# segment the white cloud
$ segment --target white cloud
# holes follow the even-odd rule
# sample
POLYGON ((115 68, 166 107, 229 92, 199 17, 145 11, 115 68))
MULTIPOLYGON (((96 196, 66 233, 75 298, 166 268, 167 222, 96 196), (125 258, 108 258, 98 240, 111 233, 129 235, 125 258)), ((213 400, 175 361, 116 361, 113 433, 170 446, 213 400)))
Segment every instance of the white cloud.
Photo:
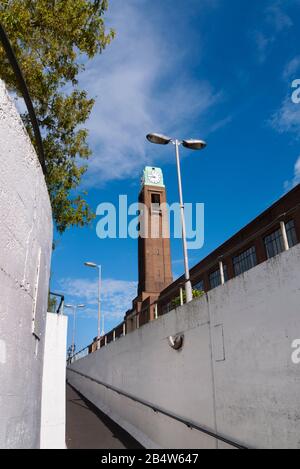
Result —
POLYGON ((299 55, 295 57, 290 61, 288 62, 285 68, 283 73, 283 77, 285 80, 289 80, 294 77, 297 72, 300 72, 300 55, 299 55))
POLYGON ((293 184, 296 185, 299 183, 300 183, 300 157, 299 157, 295 165, 294 172, 294 177, 293 184))
MULTIPOLYGON (((133 299, 134 299, 137 293, 137 286, 136 282, 111 279, 104 279, 102 283, 101 298, 102 310, 106 317, 111 320, 122 321, 127 310, 131 308, 133 299)), ((73 301, 82 302, 87 305, 88 309, 84 310, 84 314, 90 315, 97 315, 97 308, 92 307, 97 305, 98 291, 98 285, 97 281, 91 281, 79 278, 77 279, 67 278, 60 281, 60 286, 67 298, 71 298, 73 301)))
POLYGON ((294 176, 292 180, 290 181, 286 181, 284 184, 285 191, 289 191, 290 190, 297 185, 300 184, 300 155, 296 162, 294 168, 294 176))
POLYGON ((287 132, 291 132, 295 134, 297 138, 300 137, 300 105, 297 105, 292 102, 291 96, 287 96, 289 97, 285 98, 279 110, 275 113, 273 115, 270 120, 270 123, 273 128, 280 133, 287 132))
POLYGON ((228 115, 228 116, 223 119, 222 119, 219 121, 217 121, 211 126, 210 131, 211 133, 215 132, 220 129, 226 126, 231 123, 234 117, 233 115, 228 115))
POLYGON ((254 34, 255 41, 257 49, 257 54, 259 62, 261 63, 265 62, 266 59, 269 51, 270 46, 274 43, 276 37, 272 36, 269 37, 260 31, 256 31, 254 34))
POLYGON ((282 9, 281 5, 282 1, 276 1, 278 2, 266 8, 266 21, 274 28, 277 33, 289 28, 293 26, 293 22, 289 15, 282 9))
POLYGON ((257 54, 258 59, 260 63, 264 63, 269 53, 279 34, 293 26, 293 22, 291 18, 284 9, 287 5, 281 0, 275 1, 270 1, 268 6, 263 10, 264 18, 264 22, 262 30, 256 30, 253 34, 254 40, 256 44, 257 54))
MULTIPOLYGON (((185 132, 195 127, 195 120, 202 117, 201 128, 204 128, 203 117, 208 109, 221 99, 222 94, 215 92, 207 82, 196 80, 186 72, 186 65, 195 59, 189 56, 189 48, 185 46, 183 31, 178 31, 178 38, 166 33, 166 24, 162 24, 163 14, 150 16, 144 2, 134 0, 126 1, 111 2, 109 21, 116 30, 117 37, 103 54, 91 63, 81 78, 82 84, 92 96, 97 96, 96 104, 88 125, 90 132, 90 141, 95 155, 91 158, 87 181, 88 186, 115 179, 136 177, 143 165, 161 158, 161 152, 146 142, 145 136, 148 132, 155 131, 174 134, 178 132, 185 137, 185 132), (177 40, 181 33, 182 41, 177 40)), ((197 61, 201 55, 200 45, 197 61)))

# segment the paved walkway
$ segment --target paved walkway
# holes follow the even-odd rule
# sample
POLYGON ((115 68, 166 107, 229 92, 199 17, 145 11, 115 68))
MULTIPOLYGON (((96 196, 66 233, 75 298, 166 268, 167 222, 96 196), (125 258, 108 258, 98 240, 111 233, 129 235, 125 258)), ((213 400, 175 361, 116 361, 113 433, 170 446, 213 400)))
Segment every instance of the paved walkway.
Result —
POLYGON ((136 449, 141 448, 140 444, 134 440, 131 436, 104 414, 79 394, 71 387, 67 384, 66 399, 66 442, 68 449, 136 449))

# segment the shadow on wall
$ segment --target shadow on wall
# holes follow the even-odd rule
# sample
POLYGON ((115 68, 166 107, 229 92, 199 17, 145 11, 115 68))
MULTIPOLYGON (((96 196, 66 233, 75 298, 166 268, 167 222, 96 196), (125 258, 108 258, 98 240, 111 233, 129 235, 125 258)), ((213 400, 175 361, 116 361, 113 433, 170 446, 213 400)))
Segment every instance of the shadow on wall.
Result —
POLYGON ((0 80, 0 185, 1 189, 0 204, 0 283, 1 287, 0 306, 1 323, 0 342, 1 375, 0 380, 0 402, 4 403, 1 413, 0 448, 38 448, 40 444, 41 399, 45 328, 47 308, 52 241, 52 216, 49 198, 42 170, 36 154, 13 102, 8 94, 4 83, 0 80), (8 404, 4 396, 11 396, 8 404))

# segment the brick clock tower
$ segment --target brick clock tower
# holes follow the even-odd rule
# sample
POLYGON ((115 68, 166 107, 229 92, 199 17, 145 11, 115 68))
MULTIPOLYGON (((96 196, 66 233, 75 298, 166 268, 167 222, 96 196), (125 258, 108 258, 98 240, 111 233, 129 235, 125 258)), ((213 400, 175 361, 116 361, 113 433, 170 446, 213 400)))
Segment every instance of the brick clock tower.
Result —
MULTIPOLYGON (((173 282, 171 263, 169 228, 169 223, 166 208, 162 204, 166 204, 166 190, 163 179, 163 174, 161 168, 150 167, 146 167, 143 172, 141 190, 139 196, 139 202, 144 204, 145 210, 140 216, 140 236, 138 242, 138 267, 139 273, 138 294, 137 298, 133 301, 133 310, 127 314, 127 319, 133 314, 137 312, 142 312, 140 316, 141 322, 154 319, 155 310, 154 306, 149 306, 158 299, 160 292, 173 282)), ((135 328, 131 326, 130 329, 135 328)))

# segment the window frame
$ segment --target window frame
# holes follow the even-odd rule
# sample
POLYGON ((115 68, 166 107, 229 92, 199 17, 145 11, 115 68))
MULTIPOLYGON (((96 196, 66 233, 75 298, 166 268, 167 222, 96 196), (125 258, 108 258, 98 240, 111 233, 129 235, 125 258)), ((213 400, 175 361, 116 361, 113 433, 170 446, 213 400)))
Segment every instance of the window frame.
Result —
POLYGON ((267 259, 271 259, 284 252, 284 242, 280 226, 279 227, 263 237, 263 240, 267 257, 267 259))
POLYGON ((198 292, 205 291, 205 284, 204 279, 200 279, 202 280, 198 280, 193 286, 193 290, 200 291, 198 292), (201 284, 203 288, 199 289, 201 288, 196 288, 201 284))
POLYGON ((238 254, 232 256, 232 260, 234 273, 235 276, 238 276, 250 270, 258 265, 257 254, 256 248, 254 244, 238 254), (243 265, 248 263, 250 258, 251 260, 250 262, 252 265, 243 269, 243 265), (239 272, 237 269, 237 265, 241 265, 240 266, 239 272), (256 260, 253 264, 252 259, 256 260), (246 254, 249 253, 248 255, 246 254))
POLYGON ((290 219, 289 221, 285 223, 286 231, 288 240, 289 248, 291 248, 295 246, 299 243, 297 233, 295 220, 294 219, 290 219), (287 226, 290 225, 291 225, 291 227, 287 226))
MULTIPOLYGON (((209 274, 209 282, 211 290, 212 290, 222 285, 222 282, 220 268, 218 268, 216 269, 210 273, 209 274), (215 278, 219 278, 220 282, 218 284, 212 285, 212 276, 215 276, 215 278)), ((223 265, 225 284, 228 280, 228 269, 227 264, 223 263, 223 265)))

